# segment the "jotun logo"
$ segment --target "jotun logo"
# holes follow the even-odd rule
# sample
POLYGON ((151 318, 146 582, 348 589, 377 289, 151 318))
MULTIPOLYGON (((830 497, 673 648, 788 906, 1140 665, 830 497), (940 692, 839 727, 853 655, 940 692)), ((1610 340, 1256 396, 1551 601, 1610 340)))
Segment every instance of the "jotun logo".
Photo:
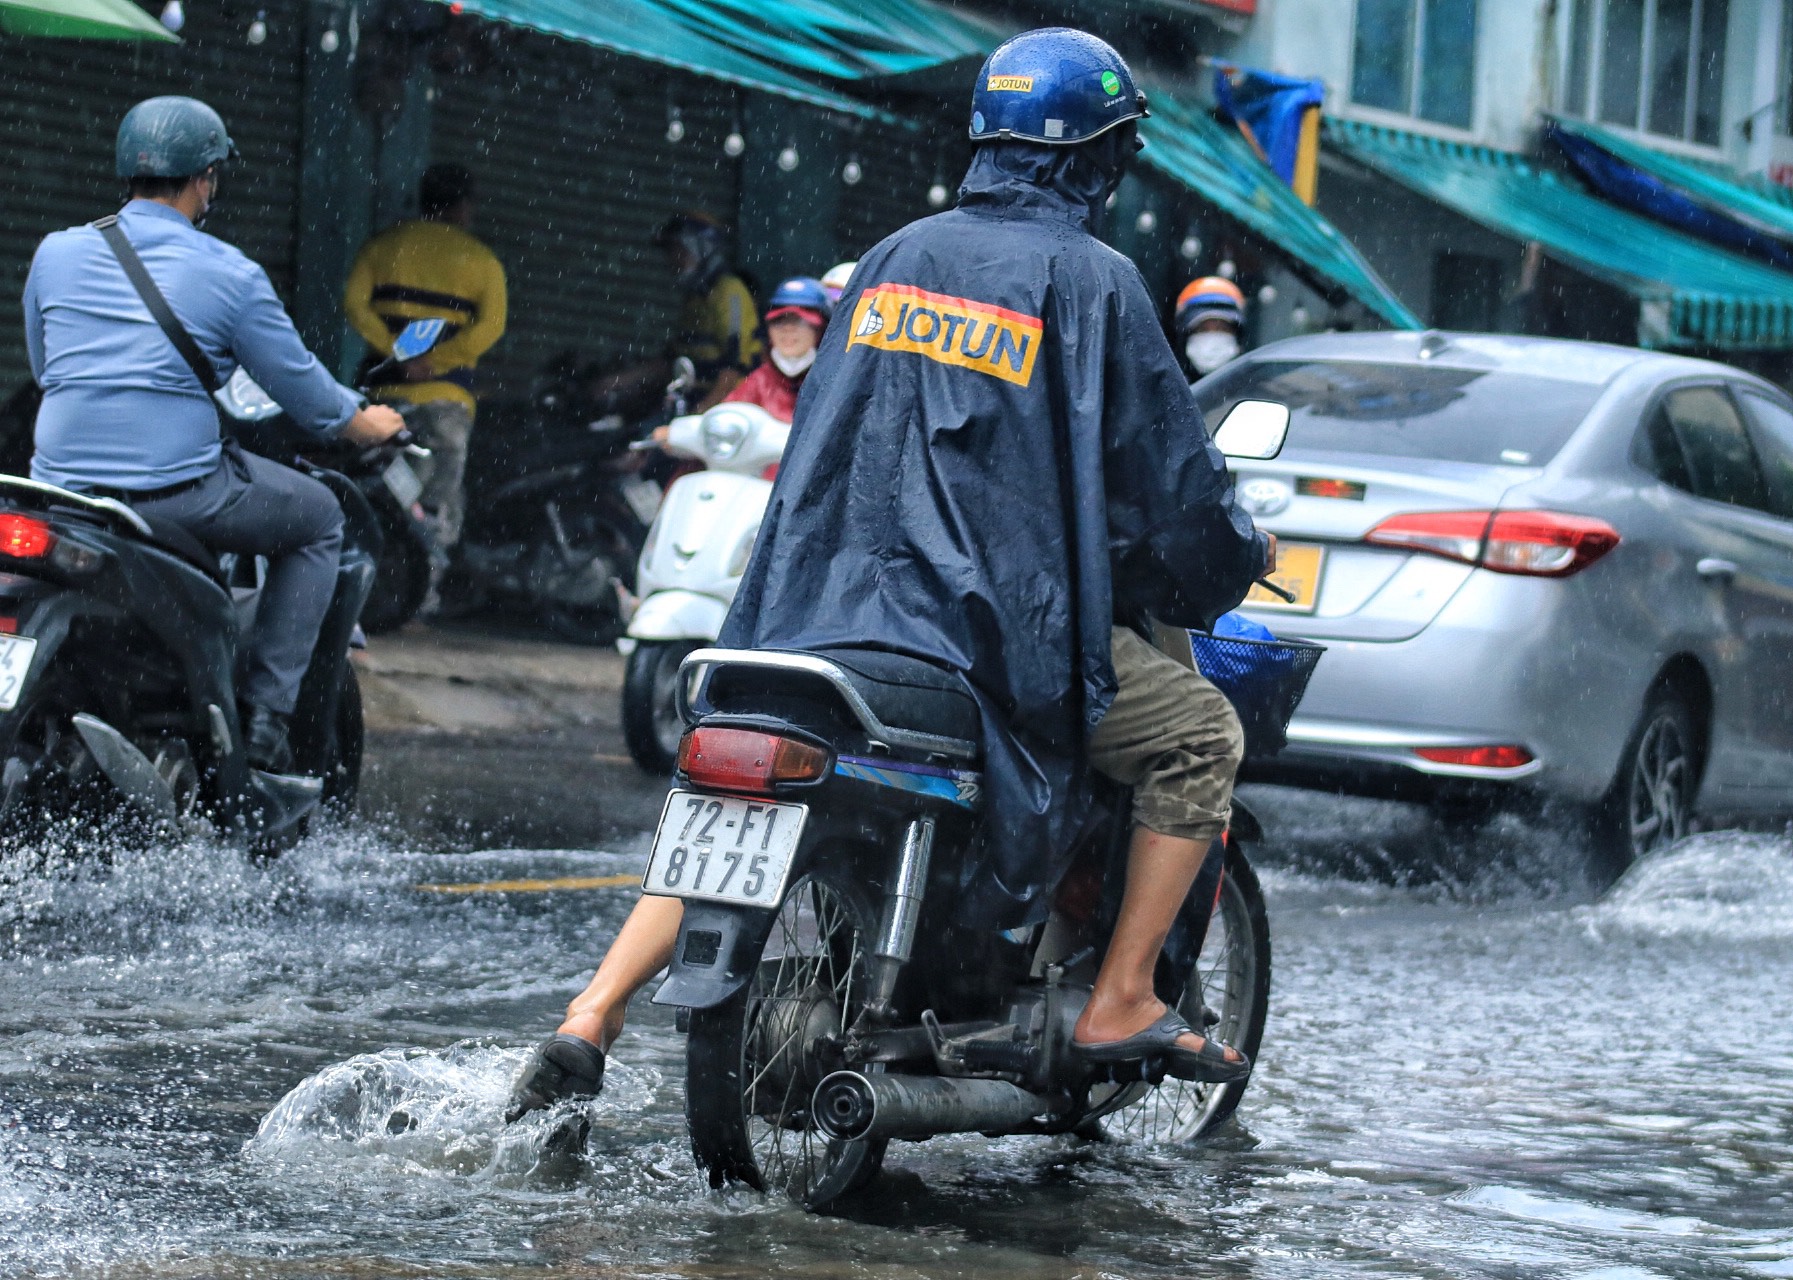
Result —
POLYGON ((1034 81, 1032 76, 1010 75, 992 75, 987 78, 986 92, 1012 92, 1031 93, 1034 81))
POLYGON ((1043 331, 1042 320, 993 305, 886 282, 863 292, 855 309, 848 347, 863 345, 879 350, 913 352, 944 364, 971 369, 1024 387, 1030 383, 1043 331))

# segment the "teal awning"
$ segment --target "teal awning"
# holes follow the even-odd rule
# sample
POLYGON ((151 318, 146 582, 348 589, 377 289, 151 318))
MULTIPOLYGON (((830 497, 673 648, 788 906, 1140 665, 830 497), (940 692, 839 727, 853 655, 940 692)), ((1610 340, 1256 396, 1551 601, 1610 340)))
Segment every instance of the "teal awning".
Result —
POLYGON ((1793 349, 1793 275, 1726 251, 1596 197, 1519 155, 1331 117, 1325 123, 1326 146, 1494 231, 1522 241, 1536 241, 1554 258, 1634 295, 1641 301, 1638 344, 1653 348, 1793 349))
POLYGON ((459 0, 459 8, 483 17, 588 44, 838 112, 868 117, 888 118, 884 112, 708 35, 696 24, 682 19, 671 5, 653 0, 459 0))
POLYGON ((1211 202, 1302 264, 1327 293, 1350 295, 1396 328, 1419 329, 1423 323, 1405 306, 1356 249, 1330 222, 1306 204, 1255 154, 1237 131, 1216 123, 1206 111, 1180 101, 1162 88, 1146 85, 1152 113, 1140 126, 1147 145, 1139 160, 1211 202))
POLYGON ((797 72, 850 80, 897 76, 960 60, 980 59, 999 41, 993 30, 934 5, 913 0, 653 0, 681 22, 715 40, 755 58, 797 72))
POLYGON ((1757 182, 1692 159, 1671 155, 1619 134, 1579 121, 1553 116, 1552 123, 1562 131, 1585 140, 1656 179, 1698 203, 1778 239, 1793 241, 1793 192, 1766 182, 1757 182))

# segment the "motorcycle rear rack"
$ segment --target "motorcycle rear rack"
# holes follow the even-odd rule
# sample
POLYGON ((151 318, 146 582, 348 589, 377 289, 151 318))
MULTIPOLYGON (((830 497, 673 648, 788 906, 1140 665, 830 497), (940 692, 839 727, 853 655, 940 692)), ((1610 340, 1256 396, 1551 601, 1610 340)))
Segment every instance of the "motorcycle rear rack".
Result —
POLYGON ((139 514, 123 503, 114 499, 94 497, 22 477, 0 475, 0 499, 14 493, 38 509, 53 504, 64 504, 122 521, 143 537, 154 537, 151 527, 139 514))

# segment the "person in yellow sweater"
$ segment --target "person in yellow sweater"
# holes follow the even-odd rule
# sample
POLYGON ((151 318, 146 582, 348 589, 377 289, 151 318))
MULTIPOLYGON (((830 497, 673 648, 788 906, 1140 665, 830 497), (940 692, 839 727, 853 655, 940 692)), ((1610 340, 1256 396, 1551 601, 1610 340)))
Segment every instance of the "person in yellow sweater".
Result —
POLYGON ((478 360, 504 334, 507 316, 506 280, 502 266, 492 252, 471 233, 475 193, 471 173, 460 165, 436 164, 424 172, 419 189, 420 217, 397 223, 369 240, 359 252, 345 286, 344 305, 348 318, 378 359, 390 355, 393 338, 412 320, 437 317, 448 321, 444 339, 433 351, 401 366, 373 390, 380 401, 418 406, 409 423, 432 454, 417 464, 424 485, 420 501, 434 517, 439 548, 444 554, 459 541, 464 511, 463 474, 476 406, 472 376, 478 360))

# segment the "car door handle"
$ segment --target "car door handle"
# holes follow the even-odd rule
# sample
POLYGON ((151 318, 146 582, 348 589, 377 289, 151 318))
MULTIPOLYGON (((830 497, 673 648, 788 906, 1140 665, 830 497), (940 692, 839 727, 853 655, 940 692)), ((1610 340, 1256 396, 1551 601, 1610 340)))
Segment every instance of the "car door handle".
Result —
POLYGON ((1728 583, 1735 579, 1741 571, 1736 563, 1724 559, 1707 557, 1700 559, 1695 566, 1698 575, 1706 579, 1728 583))

